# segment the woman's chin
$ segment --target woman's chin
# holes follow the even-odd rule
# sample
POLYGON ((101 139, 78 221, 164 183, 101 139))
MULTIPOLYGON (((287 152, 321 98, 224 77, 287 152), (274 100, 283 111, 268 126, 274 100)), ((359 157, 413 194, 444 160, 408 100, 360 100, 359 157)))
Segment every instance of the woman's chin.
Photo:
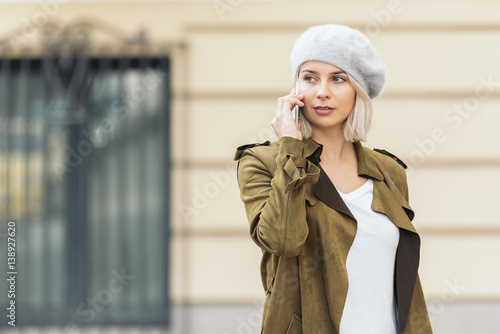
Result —
POLYGON ((339 121, 340 120, 324 119, 314 119, 309 121, 313 129, 324 130, 330 129, 338 127, 342 127, 345 120, 339 121))

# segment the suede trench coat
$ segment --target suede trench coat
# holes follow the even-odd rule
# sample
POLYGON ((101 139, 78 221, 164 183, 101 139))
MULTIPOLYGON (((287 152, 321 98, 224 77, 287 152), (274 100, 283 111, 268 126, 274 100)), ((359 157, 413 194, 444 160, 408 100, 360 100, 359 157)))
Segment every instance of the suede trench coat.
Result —
MULTIPOLYGON (((261 331, 265 334, 327 334, 338 333, 348 288, 346 265, 347 256, 356 234, 356 220, 319 164, 322 146, 311 139, 300 140, 290 137, 284 137, 271 143, 241 145, 236 151, 234 160, 238 161, 237 176, 240 193, 250 225, 250 237, 263 250, 260 270, 263 287, 266 294, 261 331)), ((420 251, 420 238, 411 222, 415 215, 410 205, 404 162, 385 150, 366 148, 357 140, 354 144, 358 161, 358 176, 374 179, 372 210, 385 214, 399 229, 400 234, 395 263, 394 285, 398 314, 398 333, 432 333, 430 322, 418 273, 420 251)))

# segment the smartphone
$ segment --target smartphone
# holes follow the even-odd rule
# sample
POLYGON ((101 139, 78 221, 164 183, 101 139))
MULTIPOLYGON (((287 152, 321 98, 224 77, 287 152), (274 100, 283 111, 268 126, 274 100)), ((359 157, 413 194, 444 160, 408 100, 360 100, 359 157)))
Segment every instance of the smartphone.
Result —
MULTIPOLYGON (((300 110, 301 108, 297 105, 295 105, 294 109, 292 114, 295 120, 295 124, 298 129, 298 125, 300 110)), ((296 94, 299 94, 298 84, 298 80, 297 79, 295 90, 296 94)))

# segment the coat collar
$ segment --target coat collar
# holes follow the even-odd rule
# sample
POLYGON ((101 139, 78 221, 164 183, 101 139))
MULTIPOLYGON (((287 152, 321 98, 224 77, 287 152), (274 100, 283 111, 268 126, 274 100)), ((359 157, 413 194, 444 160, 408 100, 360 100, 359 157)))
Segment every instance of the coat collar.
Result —
MULTIPOLYGON (((370 155, 366 154, 362 145, 359 141, 355 141, 354 144, 355 149, 358 160, 358 175, 361 176, 367 177, 381 181, 383 181, 384 177, 379 170, 376 163, 375 159, 370 155)), ((309 138, 304 140, 306 157, 312 162, 319 165, 320 159, 321 154, 323 149, 323 145, 318 143, 311 138, 309 138)))
MULTIPOLYGON (((381 165, 373 155, 366 152, 366 148, 358 141, 354 141, 354 145, 358 161, 358 175, 367 178, 372 178, 374 182, 372 210, 385 214, 397 226, 412 232, 417 233, 411 222, 415 214, 409 204, 391 180, 386 179, 381 169, 381 165)), ((320 171, 319 181, 315 184, 313 191, 316 197, 329 207, 342 213, 357 221, 343 200, 328 176, 319 164, 323 146, 310 138, 305 140, 304 139, 306 158, 320 167, 320 171)), ((313 206, 315 203, 315 199, 309 201, 313 206)))

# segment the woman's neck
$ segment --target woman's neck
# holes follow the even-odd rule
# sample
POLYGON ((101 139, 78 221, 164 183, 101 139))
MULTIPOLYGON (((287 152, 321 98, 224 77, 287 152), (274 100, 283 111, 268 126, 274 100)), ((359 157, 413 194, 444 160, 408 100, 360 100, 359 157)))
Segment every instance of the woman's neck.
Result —
POLYGON ((355 155, 355 149, 353 143, 345 140, 343 133, 343 130, 329 130, 328 132, 322 131, 318 129, 313 129, 313 134, 311 138, 318 143, 322 144, 323 148, 322 153, 320 158, 325 164, 336 163, 340 161, 344 161, 351 157, 354 152, 355 155))

